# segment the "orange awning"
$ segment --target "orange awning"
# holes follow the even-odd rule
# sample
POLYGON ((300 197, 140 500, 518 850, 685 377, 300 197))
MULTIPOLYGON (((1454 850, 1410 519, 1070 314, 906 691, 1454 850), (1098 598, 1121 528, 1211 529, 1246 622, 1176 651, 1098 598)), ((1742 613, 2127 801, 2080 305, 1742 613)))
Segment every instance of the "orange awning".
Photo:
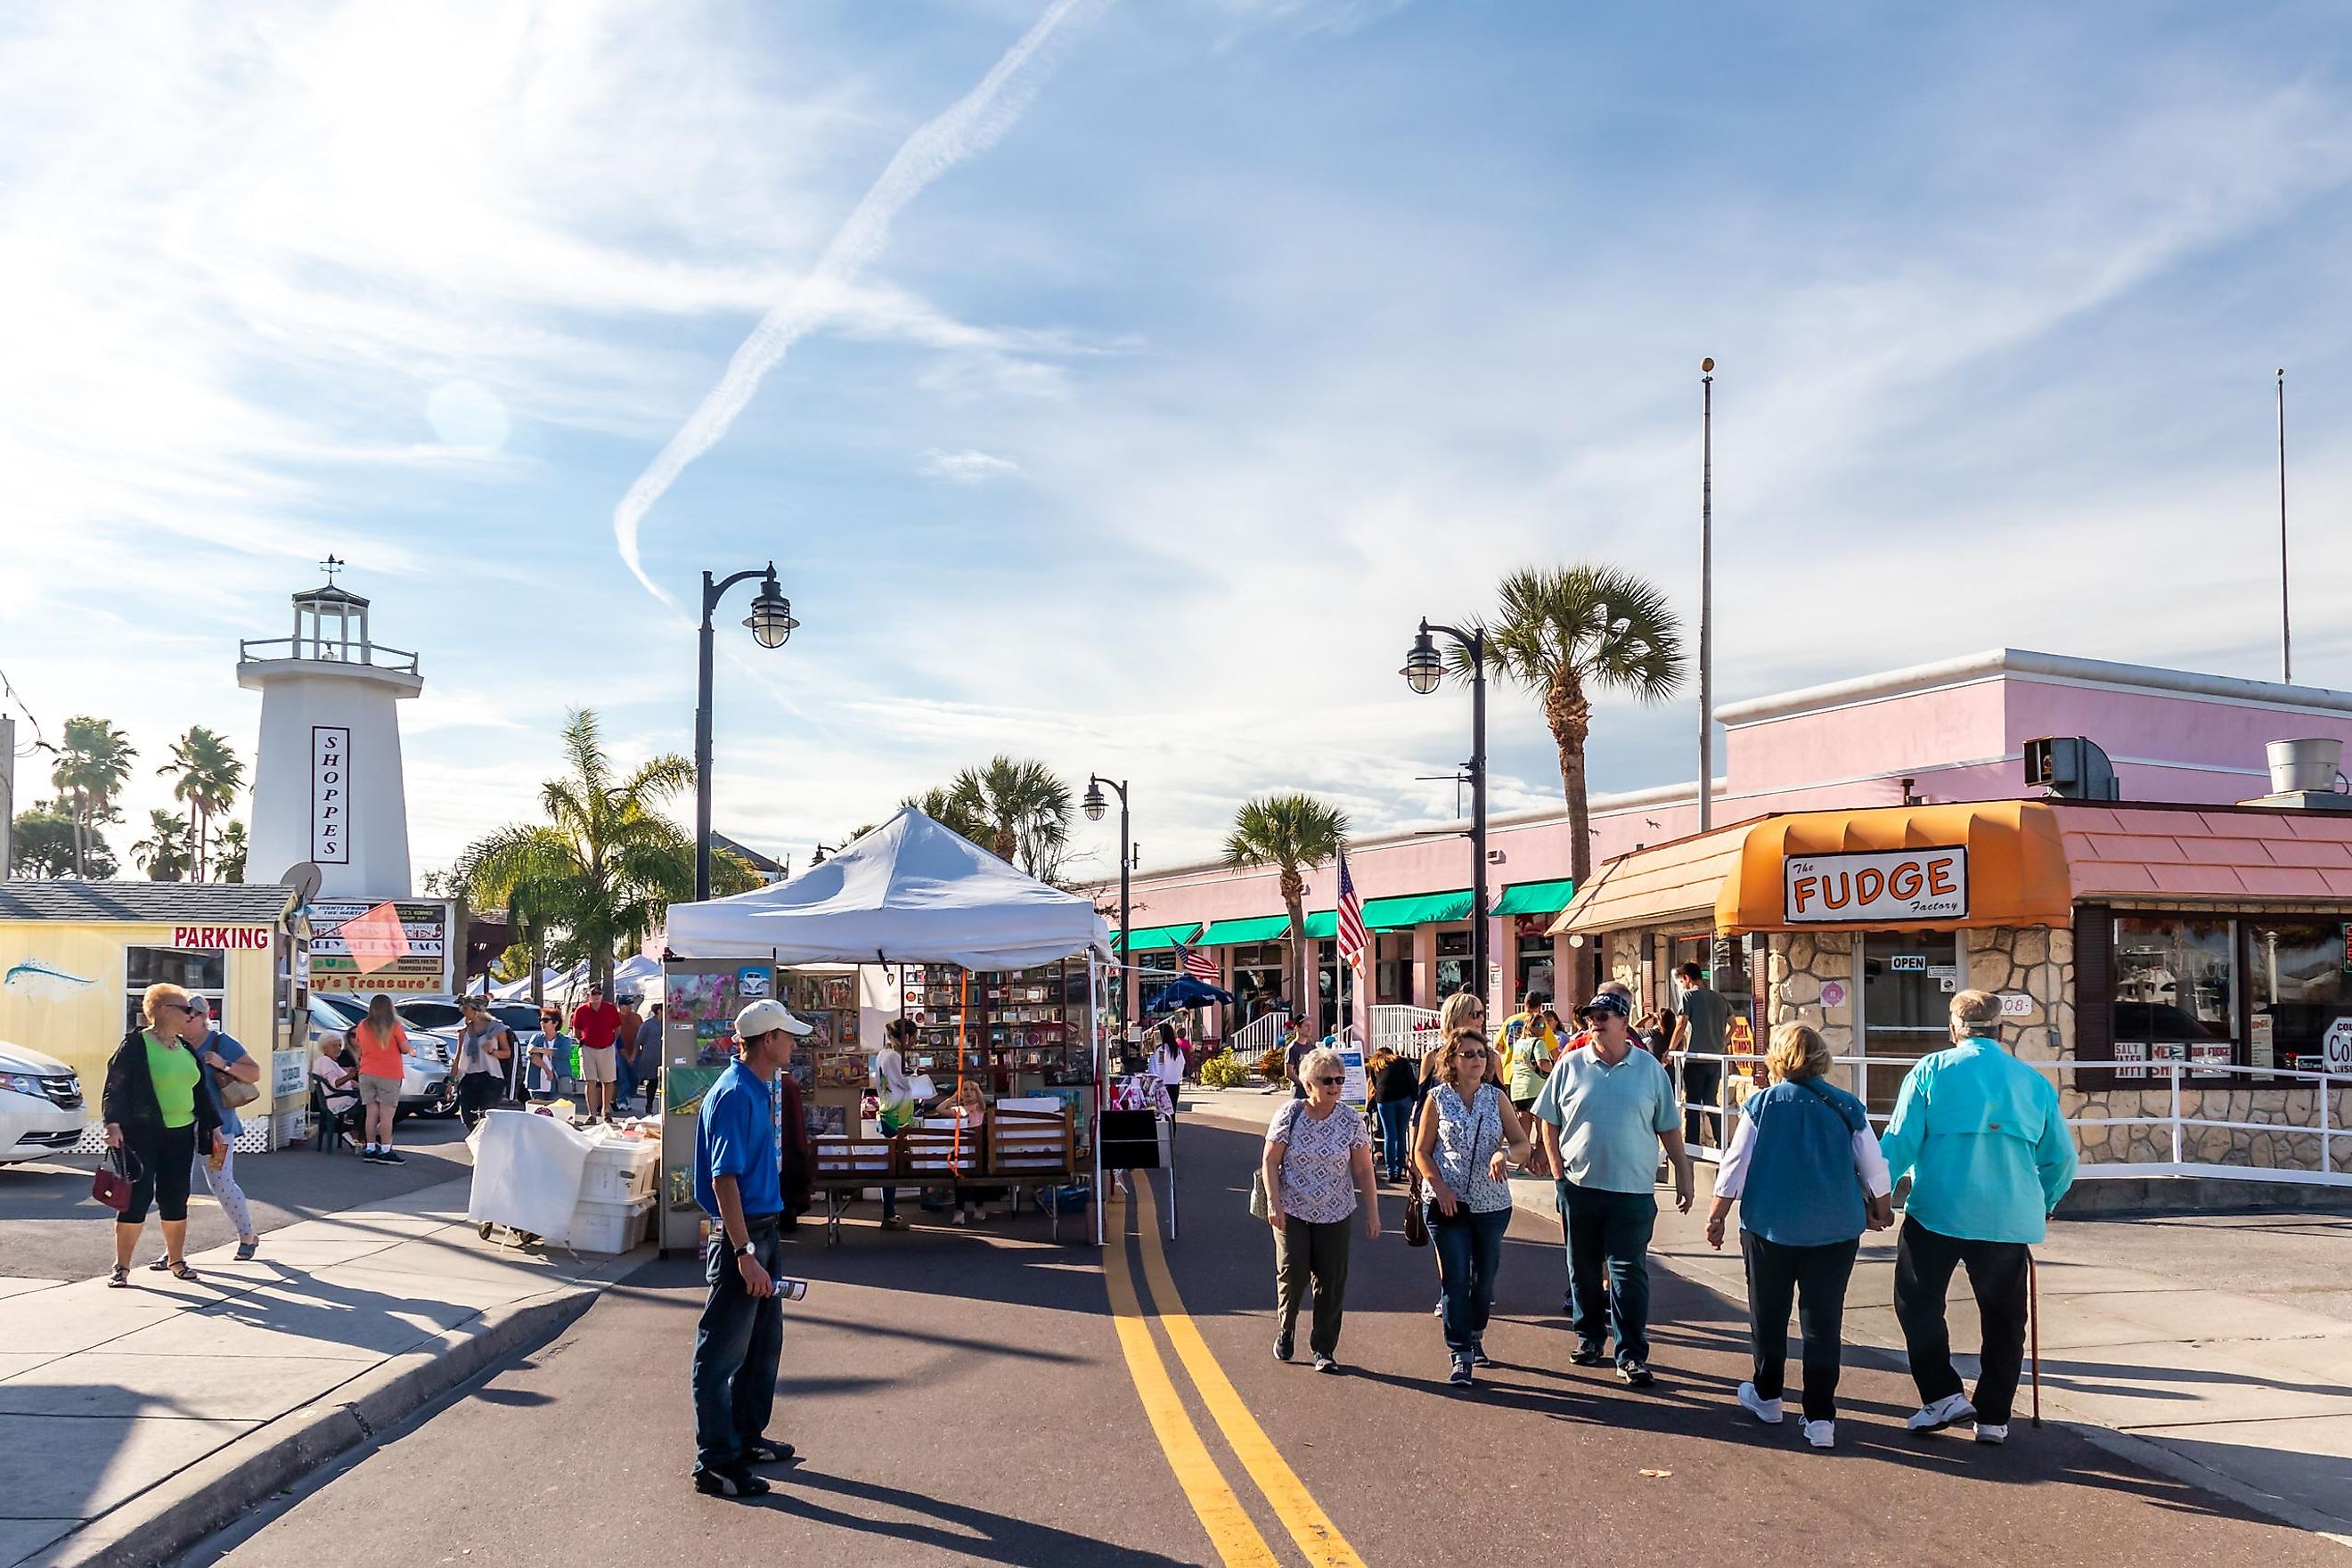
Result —
POLYGON ((1600 867, 1548 929, 1551 935, 1668 924, 1706 925, 1710 921, 1727 879, 1738 870, 1747 826, 1719 829, 1620 856, 1600 867))
POLYGON ((2072 889, 2056 812, 2040 800, 2000 801, 1798 813, 1767 818, 1747 828, 1736 869, 1722 881, 1715 907, 1715 927, 1722 934, 1815 928, 1922 930, 2069 925, 2073 918, 2072 889))

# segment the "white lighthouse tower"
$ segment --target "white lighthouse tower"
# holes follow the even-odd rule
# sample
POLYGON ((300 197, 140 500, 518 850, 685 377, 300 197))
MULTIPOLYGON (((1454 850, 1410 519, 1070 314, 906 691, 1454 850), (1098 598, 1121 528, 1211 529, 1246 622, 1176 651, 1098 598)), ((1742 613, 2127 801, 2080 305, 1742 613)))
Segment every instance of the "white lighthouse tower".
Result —
POLYGON ((401 740, 395 704, 423 689, 415 654, 373 643, 369 626, 369 602, 333 583, 343 563, 331 555, 325 563, 327 584, 293 595, 294 625, 291 637, 240 642, 238 685, 264 693, 253 799, 249 862, 256 876, 273 877, 305 860, 320 867, 322 897, 379 900, 408 898, 412 886, 401 740))

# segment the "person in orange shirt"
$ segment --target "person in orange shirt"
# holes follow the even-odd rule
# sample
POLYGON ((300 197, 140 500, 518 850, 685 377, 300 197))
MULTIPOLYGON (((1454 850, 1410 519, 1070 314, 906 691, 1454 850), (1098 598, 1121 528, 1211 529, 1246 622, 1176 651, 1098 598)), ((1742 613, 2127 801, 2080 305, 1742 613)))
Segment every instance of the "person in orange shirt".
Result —
POLYGON ((352 1028, 351 1038, 357 1058, 357 1086, 363 1114, 366 1142, 362 1156, 375 1163, 403 1164, 405 1161, 393 1150, 392 1138, 404 1073, 404 1059, 413 1050, 387 994, 378 994, 371 998, 366 1017, 352 1028))

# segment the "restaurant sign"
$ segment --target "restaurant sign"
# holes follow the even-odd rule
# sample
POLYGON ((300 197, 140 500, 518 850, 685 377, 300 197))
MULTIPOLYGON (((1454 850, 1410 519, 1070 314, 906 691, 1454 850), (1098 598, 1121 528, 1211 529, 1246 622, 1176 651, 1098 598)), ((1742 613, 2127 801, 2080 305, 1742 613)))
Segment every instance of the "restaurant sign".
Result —
POLYGON ((1884 923, 1967 919, 1969 908, 1966 847, 1953 846, 1894 851, 1790 856, 1784 865, 1784 916, 1790 924, 1884 923))

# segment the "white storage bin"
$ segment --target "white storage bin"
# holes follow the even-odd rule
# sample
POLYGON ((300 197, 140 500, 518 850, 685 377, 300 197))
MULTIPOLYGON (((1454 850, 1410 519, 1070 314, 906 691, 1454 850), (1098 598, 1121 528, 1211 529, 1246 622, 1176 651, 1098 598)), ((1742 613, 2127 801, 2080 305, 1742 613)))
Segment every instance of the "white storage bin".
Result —
POLYGON ((635 1141, 614 1141, 601 1143, 590 1152, 584 1164, 581 1198, 604 1203, 624 1204, 652 1194, 658 1167, 658 1146, 635 1141))
POLYGON ((566 1240, 573 1250, 583 1253, 618 1254, 628 1251, 645 1238, 654 1205, 653 1196, 646 1195, 625 1202, 607 1202, 583 1198, 575 1208, 566 1240))

